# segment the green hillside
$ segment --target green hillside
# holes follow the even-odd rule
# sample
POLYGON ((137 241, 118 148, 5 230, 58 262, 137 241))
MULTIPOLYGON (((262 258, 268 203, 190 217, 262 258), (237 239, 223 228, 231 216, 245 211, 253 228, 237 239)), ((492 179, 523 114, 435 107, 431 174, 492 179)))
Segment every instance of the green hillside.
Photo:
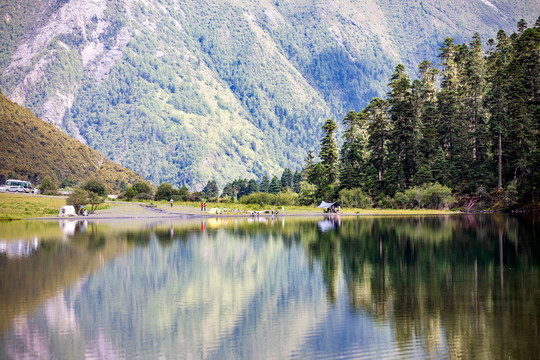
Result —
POLYGON ((457 4, 452 1, 410 1, 398 4, 390 1, 274 1, 260 0, 247 3, 239 1, 148 0, 140 1, 25 0, 20 2, 0 0, 0 73, 0 89, 12 100, 29 108, 39 116, 104 154, 108 158, 140 173, 156 184, 167 182, 200 190, 209 179, 215 178, 221 187, 232 179, 280 175, 283 168, 299 169, 309 149, 314 149, 321 134, 320 125, 328 118, 341 118, 350 110, 360 111, 375 96, 382 97, 387 90, 387 80, 398 62, 412 68, 425 59, 437 62, 438 49, 446 37, 454 37, 457 43, 468 40, 477 31, 485 41, 500 29, 512 32, 521 16, 533 23, 540 11, 537 1, 480 0, 457 4))
POLYGON ((4 183, 7 178, 15 176, 19 178, 30 180, 35 185, 39 184, 44 177, 50 177, 58 186, 65 178, 76 182, 94 178, 102 179, 110 190, 114 189, 118 190, 122 187, 145 179, 133 172, 109 161, 103 155, 73 139, 52 125, 45 122, 38 118, 29 110, 21 107, 0 94, 0 147, 2 151, 0 165, 0 183, 4 183))

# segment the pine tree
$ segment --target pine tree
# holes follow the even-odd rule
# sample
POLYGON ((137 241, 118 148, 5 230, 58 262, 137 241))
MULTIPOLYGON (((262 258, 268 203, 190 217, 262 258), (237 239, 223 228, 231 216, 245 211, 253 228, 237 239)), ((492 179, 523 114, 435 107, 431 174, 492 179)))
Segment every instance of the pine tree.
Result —
POLYGON ((364 170, 368 156, 367 147, 368 137, 367 130, 366 111, 364 109, 359 113, 351 111, 344 117, 343 122, 346 127, 343 136, 343 145, 340 152, 340 184, 342 188, 352 189, 361 187, 364 170))
POLYGON ((377 172, 378 176, 378 181, 382 182, 384 179, 385 161, 387 152, 387 145, 391 128, 387 112, 387 103, 383 100, 379 98, 374 98, 369 104, 366 109, 368 120, 368 134, 369 132, 368 148, 371 153, 371 161, 377 172))
POLYGON ((419 125, 422 139, 419 144, 419 151, 421 152, 423 161, 419 161, 418 164, 424 164, 429 167, 433 162, 438 146, 438 141, 439 137, 437 132, 439 119, 437 104, 437 85, 439 72, 431 62, 427 61, 423 61, 419 66, 420 81, 415 83, 417 86, 416 92, 419 109, 419 125))
POLYGON ((284 189, 288 188, 292 188, 293 182, 293 176, 292 171, 288 168, 286 168, 283 172, 281 178, 281 188, 284 189))
POLYGON ((492 177, 486 176, 486 172, 489 172, 488 153, 489 149, 488 115, 485 105, 485 97, 488 89, 487 84, 487 67, 482 46, 480 35, 475 33, 469 46, 466 62, 465 107, 465 113, 467 117, 467 123, 470 134, 469 150, 473 165, 469 168, 470 172, 467 177, 471 179, 475 185, 486 183, 492 177))
POLYGON ((440 55, 442 68, 441 72, 442 76, 441 90, 438 96, 439 128, 439 132, 440 145, 448 155, 449 163, 457 173, 450 178, 456 181, 454 185, 468 183, 466 176, 469 164, 471 163, 471 154, 468 150, 469 134, 466 118, 464 111, 465 107, 463 103, 464 99, 463 91, 465 82, 463 77, 465 69, 464 62, 468 50, 466 45, 455 46, 452 39, 446 39, 442 46, 440 55))
POLYGON ((269 191, 270 181, 267 175, 264 175, 262 180, 261 181, 259 188, 260 191, 266 193, 270 192, 269 191))
POLYGON ((300 191, 300 184, 302 181, 302 174, 298 171, 296 170, 293 176, 293 191, 297 193, 301 192, 300 191))
POLYGON ((281 183, 277 176, 273 176, 269 186, 268 192, 272 194, 276 194, 280 192, 281 190, 281 183))
POLYGON ((508 139, 507 152, 507 160, 512 174, 507 174, 518 182, 519 188, 523 191, 522 196, 538 196, 540 185, 538 181, 540 161, 540 123, 539 119, 540 95, 540 28, 535 27, 524 31, 515 41, 514 45, 515 55, 507 67, 509 116, 509 122, 506 133, 508 139))
POLYGON ((400 175, 396 180, 401 187, 408 187, 413 176, 416 172, 416 162, 418 143, 418 133, 417 118, 414 113, 411 83, 403 65, 398 64, 393 74, 389 85, 390 91, 387 95, 387 99, 389 106, 389 113, 392 124, 392 130, 390 138, 390 145, 391 151, 395 152, 401 169, 396 172, 400 175))
POLYGON ((338 180, 339 158, 339 152, 335 134, 337 127, 336 123, 332 119, 328 119, 322 127, 323 130, 326 134, 321 141, 321 149, 319 155, 325 174, 326 183, 330 185, 334 184, 338 180))
POLYGON ((490 113, 490 132, 495 149, 494 151, 497 155, 497 188, 499 191, 503 189, 503 143, 507 142, 503 138, 509 121, 508 86, 506 68, 513 56, 513 48, 510 40, 503 30, 499 30, 497 34, 497 41, 496 46, 493 52, 489 57, 488 62, 489 80, 490 88, 486 96, 486 103, 490 113))

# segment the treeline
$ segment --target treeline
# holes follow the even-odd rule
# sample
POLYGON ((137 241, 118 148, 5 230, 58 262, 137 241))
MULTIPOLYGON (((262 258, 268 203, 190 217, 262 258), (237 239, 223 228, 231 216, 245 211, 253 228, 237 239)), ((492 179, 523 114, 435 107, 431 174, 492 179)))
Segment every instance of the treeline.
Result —
POLYGON ((500 29, 495 39, 489 39, 487 53, 483 48, 480 36, 476 33, 469 44, 454 45, 453 39, 446 39, 440 49, 440 69, 427 60, 418 66, 419 78, 412 81, 403 65, 398 65, 390 79, 386 99, 375 98, 360 112, 351 111, 343 118, 344 130, 340 149, 336 137, 337 124, 331 118, 322 126, 325 136, 321 141, 318 159, 309 152, 304 169, 305 183, 301 192, 316 199, 337 200, 342 190, 356 190, 356 197, 369 197, 374 205, 391 207, 414 203, 414 193, 420 200, 422 191, 433 191, 436 183, 443 197, 447 196, 450 188, 462 207, 469 209, 475 206, 510 209, 520 206, 537 206, 540 193, 540 74, 540 17, 533 28, 529 28, 523 19, 518 24, 518 32, 509 36, 500 29))

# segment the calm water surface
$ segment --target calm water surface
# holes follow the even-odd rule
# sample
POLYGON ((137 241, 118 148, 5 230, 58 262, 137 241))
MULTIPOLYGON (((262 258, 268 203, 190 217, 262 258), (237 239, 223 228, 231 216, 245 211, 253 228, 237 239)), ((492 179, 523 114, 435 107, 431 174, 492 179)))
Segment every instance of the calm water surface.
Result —
POLYGON ((427 359, 531 359, 540 357, 540 219, 536 216, 476 215, 454 215, 433 217, 285 218, 180 221, 18 222, 0 223, 0 359, 382 359, 427 359))

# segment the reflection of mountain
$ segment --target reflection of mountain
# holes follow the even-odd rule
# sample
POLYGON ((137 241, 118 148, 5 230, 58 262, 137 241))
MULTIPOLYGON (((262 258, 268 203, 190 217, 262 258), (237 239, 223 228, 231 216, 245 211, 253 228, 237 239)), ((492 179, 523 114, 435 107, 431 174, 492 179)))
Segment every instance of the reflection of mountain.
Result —
MULTIPOLYGON (((83 277, 100 267, 109 259, 127 250, 130 246, 124 241, 103 241, 103 236, 94 225, 88 228, 85 234, 80 233, 81 228, 77 226, 73 235, 69 237, 67 242, 63 242, 61 237, 39 240, 34 249, 25 256, 9 256, 8 251, 4 254, 0 253, 0 331, 4 331, 11 323, 13 319, 22 316, 47 299, 58 294, 65 288, 77 282, 83 277)), ((6 247, 19 247, 20 242, 6 241, 6 247)), ((58 222, 53 223, 58 229, 58 222)), ((32 246, 36 243, 32 239, 32 246)), ((22 241, 23 245, 28 241, 22 241)), ((23 231, 21 236, 25 236, 23 231)))
MULTIPOLYGON (((0 328, 0 358, 37 354, 42 357, 97 358, 143 359, 150 358, 358 358, 396 357, 421 358, 525 358, 540 351, 534 330, 539 318, 540 295, 532 289, 540 289, 539 246, 533 240, 538 222, 509 217, 477 216, 394 218, 389 217, 344 219, 331 231, 322 232, 316 220, 292 219, 277 222, 257 223, 239 220, 212 223, 207 220, 185 225, 168 222, 130 230, 108 230, 103 226, 90 225, 83 234, 78 229, 67 244, 58 243, 48 255, 51 262, 69 257, 88 264, 86 273, 64 259, 65 270, 79 275, 57 284, 57 290, 41 296, 42 305, 34 312, 15 312, 10 330, 0 328), (501 259, 505 267, 502 280, 499 266, 501 259)), ((37 254, 44 256, 44 247, 37 254)))

